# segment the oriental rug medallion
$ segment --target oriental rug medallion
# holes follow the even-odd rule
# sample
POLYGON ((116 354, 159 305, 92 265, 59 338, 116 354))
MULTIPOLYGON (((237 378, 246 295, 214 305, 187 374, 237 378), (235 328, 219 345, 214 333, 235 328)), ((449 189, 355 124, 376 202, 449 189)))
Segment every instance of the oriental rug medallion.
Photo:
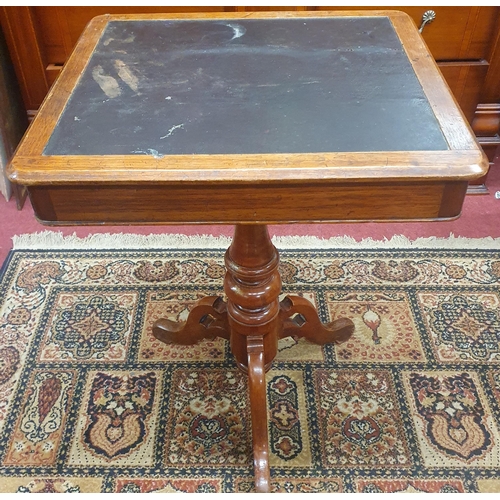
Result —
MULTIPOLYGON (((152 322, 161 317, 182 320, 198 297, 222 294, 223 249, 178 248, 129 250, 13 250, 3 266, 0 287, 0 492, 249 492, 254 489, 250 418, 246 376, 238 371, 226 340, 204 341, 194 346, 163 345, 151 335, 152 322)), ((500 250, 409 248, 357 248, 343 249, 281 249, 282 292, 302 295, 316 304, 323 322, 346 316, 356 324, 355 335, 343 345, 322 347, 291 338, 280 341, 279 353, 267 377, 267 388, 272 490, 279 492, 500 492, 500 250)))

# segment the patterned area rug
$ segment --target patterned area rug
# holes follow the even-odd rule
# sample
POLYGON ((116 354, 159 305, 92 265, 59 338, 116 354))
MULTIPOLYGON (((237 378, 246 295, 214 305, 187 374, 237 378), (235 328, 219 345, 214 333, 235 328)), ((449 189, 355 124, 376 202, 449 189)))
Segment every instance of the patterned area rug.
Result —
MULTIPOLYGON (((151 324, 161 316, 184 319, 192 302, 205 295, 222 293, 223 250, 171 250, 40 250, 14 250, 2 269, 0 300, 0 492, 140 492, 163 491, 208 492, 246 492, 254 490, 250 420, 246 377, 238 371, 225 340, 205 341, 194 347, 165 346, 152 337, 151 324)), ((353 338, 343 345, 320 347, 291 338, 280 341, 279 355, 267 376, 272 489, 284 492, 489 492, 500 491, 500 250, 364 249, 335 250, 281 250, 281 269, 285 292, 301 294, 315 303, 324 321, 345 315, 357 325, 353 338)))

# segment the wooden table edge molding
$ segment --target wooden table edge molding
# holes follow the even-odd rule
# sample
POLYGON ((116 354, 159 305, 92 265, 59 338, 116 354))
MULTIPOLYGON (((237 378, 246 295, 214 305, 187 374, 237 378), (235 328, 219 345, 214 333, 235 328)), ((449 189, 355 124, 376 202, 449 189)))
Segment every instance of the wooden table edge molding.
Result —
POLYGON ((427 179, 450 178, 467 181, 484 175, 488 167, 487 157, 480 151, 467 149, 448 152, 432 151, 381 153, 346 153, 239 155, 183 155, 163 157, 155 157, 146 155, 114 156, 45 156, 41 157, 23 156, 21 149, 12 161, 9 168, 11 180, 26 185, 67 183, 76 182, 75 175, 84 171, 88 172, 87 179, 92 182, 104 183, 125 181, 130 182, 255 182, 278 181, 284 178, 291 181, 312 180, 327 180, 338 182, 348 179, 352 180, 369 179, 384 181, 399 179, 404 170, 405 177, 421 179, 424 167, 434 167, 433 171, 426 174, 427 179), (89 163, 93 168, 89 172, 89 163))

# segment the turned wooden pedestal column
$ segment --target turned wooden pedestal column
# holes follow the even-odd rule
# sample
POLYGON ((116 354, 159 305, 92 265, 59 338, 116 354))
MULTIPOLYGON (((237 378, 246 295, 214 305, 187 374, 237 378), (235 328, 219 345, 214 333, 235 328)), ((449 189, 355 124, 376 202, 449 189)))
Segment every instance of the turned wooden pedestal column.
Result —
POLYGON ((225 260, 227 271, 225 279, 225 291, 228 298, 228 312, 231 348, 239 367, 248 372, 252 427, 255 476, 256 491, 269 491, 270 483, 265 372, 270 366, 277 353, 279 333, 279 295, 281 291, 281 280, 278 269, 279 259, 277 250, 271 243, 266 226, 260 225, 240 226, 235 227, 233 242, 226 253, 225 260))
POLYGON ((350 320, 342 318, 326 325, 322 324, 313 305, 304 298, 287 296, 280 302, 281 283, 278 252, 270 240, 266 225, 236 225, 232 243, 225 255, 226 273, 224 287, 227 298, 227 305, 220 297, 209 297, 199 300, 191 311, 186 322, 176 323, 166 319, 160 319, 153 325, 153 335, 164 343, 193 344, 205 338, 222 337, 228 339, 238 367, 248 374, 251 412, 256 491, 267 493, 270 489, 269 451, 265 373, 270 367, 276 355, 279 339, 291 335, 306 338, 318 344, 339 343, 348 339, 354 330, 354 325, 350 320))

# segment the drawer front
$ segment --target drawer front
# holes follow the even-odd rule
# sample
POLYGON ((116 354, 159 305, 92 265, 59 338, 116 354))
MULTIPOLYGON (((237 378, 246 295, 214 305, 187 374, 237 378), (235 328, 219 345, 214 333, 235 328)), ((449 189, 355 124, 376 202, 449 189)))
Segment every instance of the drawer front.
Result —
MULTIPOLYGON (((435 59, 439 61, 466 59, 488 59, 489 45, 500 11, 500 7, 465 7, 421 6, 415 7, 397 6, 389 7, 371 7, 375 9, 387 9, 404 11, 411 16, 417 26, 421 27, 423 15, 427 10, 433 10, 436 15, 435 19, 424 26, 422 33, 423 37, 435 59)), ((322 10, 354 10, 367 9, 367 7, 332 7, 322 6, 315 9, 322 10)))

